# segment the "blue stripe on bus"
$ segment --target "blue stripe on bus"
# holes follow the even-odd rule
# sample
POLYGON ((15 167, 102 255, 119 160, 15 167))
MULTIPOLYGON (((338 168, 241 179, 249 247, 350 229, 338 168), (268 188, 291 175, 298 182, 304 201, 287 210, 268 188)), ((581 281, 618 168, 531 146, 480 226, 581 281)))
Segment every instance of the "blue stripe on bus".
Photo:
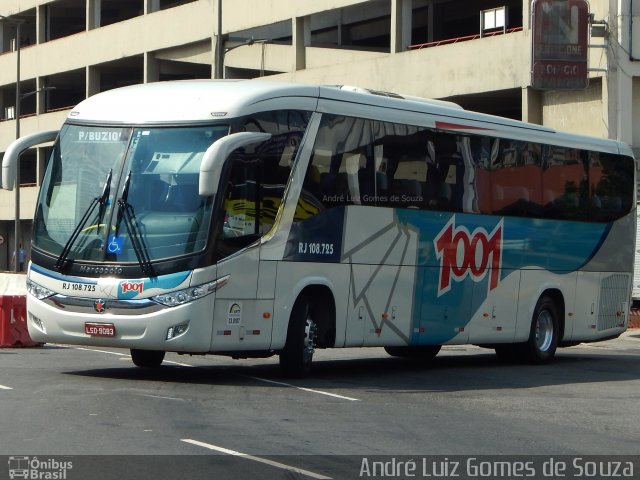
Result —
POLYGON ((188 271, 169 274, 149 279, 121 279, 118 283, 117 299, 131 299, 136 297, 149 289, 161 289, 167 291, 171 290, 177 287, 185 281, 191 272, 188 271), (138 287, 142 284, 142 288, 138 287))
POLYGON ((93 284, 97 284, 97 279, 90 279, 82 277, 74 277, 60 274, 55 272, 41 267, 33 263, 31 265, 31 270, 38 273, 56 280, 72 283, 93 284))
MULTIPOLYGON (((557 273, 573 272, 586 264, 598 250, 610 229, 610 224, 592 223, 509 217, 484 216, 478 215, 442 213, 437 212, 429 213, 410 210, 397 210, 397 216, 400 222, 416 228, 419 232, 421 247, 431 243, 455 214, 456 226, 463 226, 471 233, 479 228, 491 232, 502 219, 504 227, 502 255, 502 269, 520 269, 524 267, 538 267, 557 273)), ((439 267, 441 263, 436 256, 434 248, 420 248, 416 265, 439 267)))
MULTIPOLYGON (((187 271, 164 275, 151 279, 117 279, 117 299, 131 299, 139 295, 144 291, 154 288, 158 289, 169 290, 176 288, 186 280, 191 272, 187 271), (143 286, 137 289, 138 284, 143 286)), ((96 285, 98 284, 98 279, 80 277, 63 275, 53 271, 48 270, 34 264, 31 264, 31 270, 53 279, 65 282, 74 283, 96 285)))
POLYGON ((537 268, 558 274, 574 272, 584 266, 598 251, 609 231, 610 225, 606 224, 506 217, 487 216, 406 210, 396 210, 398 221, 417 230, 419 243, 413 306, 413 331, 424 331, 422 335, 413 333, 411 344, 439 344, 447 342, 457 335, 454 327, 466 327, 473 315, 486 299, 497 282, 504 280, 513 271, 528 268, 537 268), (441 265, 444 249, 438 250, 436 239, 441 238, 447 240, 453 237, 459 240, 455 252, 449 255, 456 255, 453 267, 447 270, 450 277, 443 279, 441 265), (492 277, 490 270, 493 258, 482 250, 495 247, 496 243, 490 240, 500 233, 499 273, 492 277), (468 262, 466 269, 460 267, 465 248, 476 251, 470 254, 467 262, 474 261, 475 279, 468 262))

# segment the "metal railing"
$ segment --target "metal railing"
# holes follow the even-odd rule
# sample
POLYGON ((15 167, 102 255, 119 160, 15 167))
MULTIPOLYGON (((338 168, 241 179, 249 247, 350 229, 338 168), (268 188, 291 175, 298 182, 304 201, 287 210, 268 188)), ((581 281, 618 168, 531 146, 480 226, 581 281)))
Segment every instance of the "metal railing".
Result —
POLYGON ((444 45, 451 44, 483 38, 506 34, 524 30, 522 26, 504 30, 500 29, 499 31, 491 32, 485 32, 472 35, 446 39, 430 42, 407 46, 409 50, 418 50, 424 48, 429 48, 444 45))

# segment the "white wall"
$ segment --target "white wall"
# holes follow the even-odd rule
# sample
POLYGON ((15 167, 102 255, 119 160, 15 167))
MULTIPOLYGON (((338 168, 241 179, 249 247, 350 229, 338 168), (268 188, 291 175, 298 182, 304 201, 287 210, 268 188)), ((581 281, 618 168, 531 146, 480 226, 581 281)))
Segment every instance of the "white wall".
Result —
POLYGON ((598 79, 591 81, 587 89, 583 91, 552 91, 543 93, 542 97, 543 103, 543 125, 562 131, 607 138, 608 132, 608 122, 606 109, 602 100, 602 82, 598 79))
POLYGON ((26 295, 26 273, 0 273, 0 296, 5 295, 26 295))

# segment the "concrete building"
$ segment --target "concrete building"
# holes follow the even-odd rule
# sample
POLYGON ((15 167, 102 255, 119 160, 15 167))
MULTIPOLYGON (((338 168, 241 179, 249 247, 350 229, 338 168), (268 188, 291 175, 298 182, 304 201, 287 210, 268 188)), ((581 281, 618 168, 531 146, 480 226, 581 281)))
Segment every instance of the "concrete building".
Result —
MULTIPOLYGON (((59 128, 73 105, 98 92, 134 83, 197 78, 268 78, 287 81, 354 85, 374 89, 455 101, 466 108, 542 124, 560 130, 619 139, 640 148, 640 122, 634 126, 633 118, 640 115, 640 46, 640 24, 640 0, 590 0, 595 37, 589 39, 589 83, 586 89, 574 91, 542 91, 531 88, 531 6, 528 0, 222 0, 3 0, 0 10, 0 151, 4 151, 17 134, 59 128)), ((38 186, 50 147, 28 150, 21 159, 19 200, 21 223, 18 242, 28 247, 38 186)), ((0 191, 0 270, 8 269, 14 245, 15 192, 0 191)))

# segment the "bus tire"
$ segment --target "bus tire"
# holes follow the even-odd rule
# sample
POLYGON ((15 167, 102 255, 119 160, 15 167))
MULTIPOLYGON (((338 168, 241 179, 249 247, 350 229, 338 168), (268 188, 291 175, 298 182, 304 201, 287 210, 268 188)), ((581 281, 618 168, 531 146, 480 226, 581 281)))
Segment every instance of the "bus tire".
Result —
POLYGON ((313 355, 315 351, 317 339, 317 324, 313 314, 312 304, 306 298, 302 297, 297 300, 293 307, 288 329, 287 337, 285 345, 279 356, 279 360, 280 366, 284 375, 291 378, 307 377, 310 373, 313 355))
POLYGON ((521 351, 524 360, 534 364, 545 364, 550 362, 554 357, 557 347, 559 339, 559 318, 556 305, 552 298, 548 296, 542 296, 537 302, 532 319, 530 333, 528 341, 524 343, 521 351))
POLYGON ((441 348, 441 345, 425 345, 423 346, 394 346, 384 347, 385 351, 391 356, 403 358, 426 360, 433 360, 439 352, 441 348))
POLYGON ((146 368, 157 368, 161 365, 165 355, 164 351, 155 350, 151 350, 131 349, 130 351, 132 360, 135 365, 139 367, 146 368))

